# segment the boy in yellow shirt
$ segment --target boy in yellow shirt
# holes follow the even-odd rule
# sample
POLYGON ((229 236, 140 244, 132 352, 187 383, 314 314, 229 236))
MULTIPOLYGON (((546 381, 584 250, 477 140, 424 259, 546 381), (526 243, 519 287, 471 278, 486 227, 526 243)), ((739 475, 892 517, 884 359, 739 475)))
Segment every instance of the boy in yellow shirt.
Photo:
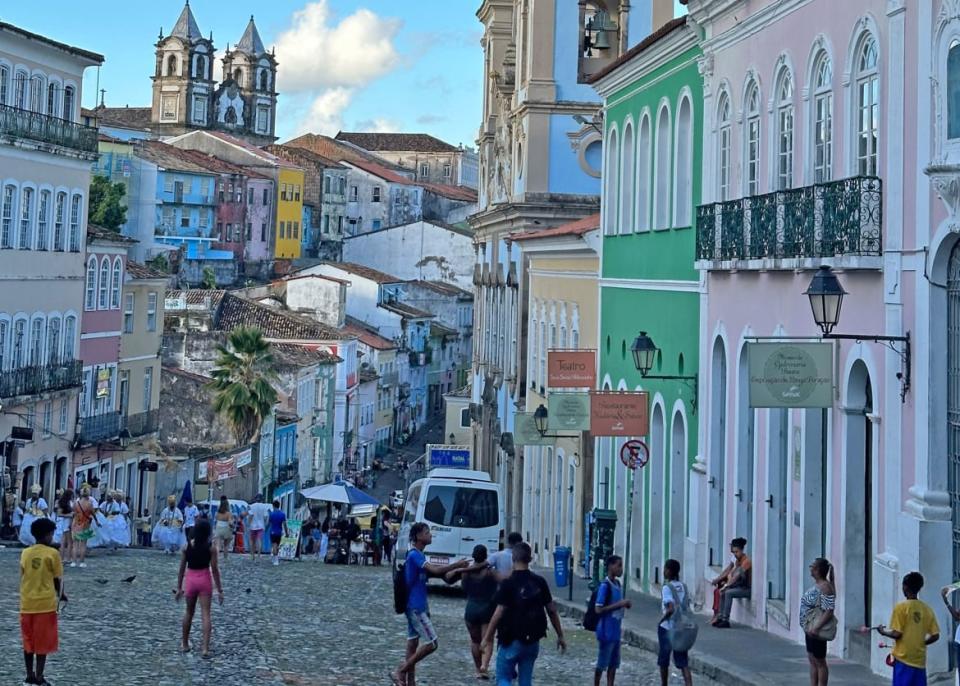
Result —
POLYGON ((20 561, 20 622, 25 664, 27 673, 25 684, 49 685, 43 674, 47 656, 58 650, 58 629, 57 618, 58 600, 67 600, 62 591, 63 568, 59 553, 52 545, 56 525, 51 519, 41 518, 32 521, 31 532, 37 543, 22 551, 20 561))
POLYGON ((904 576, 902 583, 902 591, 906 599, 896 605, 892 613, 889 628, 881 624, 878 628, 878 633, 896 641, 892 653, 894 661, 892 686, 926 686, 926 646, 938 641, 940 630, 932 609, 925 603, 918 599, 918 595, 924 584, 923 576, 917 572, 910 572, 904 576))

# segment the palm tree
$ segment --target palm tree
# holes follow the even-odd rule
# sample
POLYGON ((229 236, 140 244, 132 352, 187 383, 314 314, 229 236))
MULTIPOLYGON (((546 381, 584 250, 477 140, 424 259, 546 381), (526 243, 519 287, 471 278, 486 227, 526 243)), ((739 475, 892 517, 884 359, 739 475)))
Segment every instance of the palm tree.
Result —
POLYGON ((272 384, 276 377, 269 343, 264 338, 261 329, 250 327, 239 327, 230 333, 225 345, 217 345, 218 358, 212 374, 213 380, 207 386, 215 392, 213 407, 216 412, 224 416, 233 431, 238 447, 247 445, 258 432, 263 421, 272 411, 277 399, 277 393, 272 384))

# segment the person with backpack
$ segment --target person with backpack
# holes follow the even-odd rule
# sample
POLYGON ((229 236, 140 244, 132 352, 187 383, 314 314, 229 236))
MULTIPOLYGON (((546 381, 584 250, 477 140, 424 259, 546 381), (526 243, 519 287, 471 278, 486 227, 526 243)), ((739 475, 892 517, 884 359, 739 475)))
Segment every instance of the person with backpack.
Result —
POLYGON ((594 611, 598 618, 596 632, 598 643, 598 655, 594 678, 594 686, 600 686, 603 673, 607 672, 607 686, 614 686, 616 672, 620 665, 620 652, 624 611, 632 607, 631 601, 623 598, 623 591, 618 578, 623 574, 623 562, 621 556, 611 555, 606 560, 607 577, 599 584, 594 604, 594 611))
POLYGON ((531 686, 534 665, 539 653, 539 641, 547 635, 547 614, 557 635, 557 644, 561 654, 565 652, 566 646, 560 619, 547 582, 528 569, 533 556, 529 544, 522 542, 513 547, 513 570, 509 577, 503 580, 494 598, 497 608, 489 623, 481 645, 481 652, 491 645, 495 631, 498 639, 498 651, 496 667, 496 683, 500 686, 509 686, 517 681, 520 686, 531 686))
POLYGON ((406 615, 408 628, 405 659, 391 675, 394 686, 415 686, 415 666, 438 648, 438 639, 430 618, 427 596, 427 577, 444 577, 447 573, 470 566, 470 561, 466 559, 444 566, 428 563, 423 551, 432 541, 432 534, 428 525, 422 522, 412 524, 409 535, 411 545, 403 566, 394 573, 394 597, 395 611, 406 615))
MULTIPOLYGON (((679 580, 680 570, 680 562, 669 558, 664 564, 663 572, 665 582, 661 589, 662 613, 657 629, 659 646, 658 661, 662 686, 668 686, 670 657, 672 652, 675 667, 682 672, 685 686, 692 686, 692 673, 689 667, 688 652, 689 645, 680 650, 675 636, 678 626, 683 620, 682 615, 689 613, 689 598, 685 584, 679 580)), ((692 637, 695 641, 696 631, 694 627, 692 637)), ((684 637, 691 646, 693 640, 684 637)))

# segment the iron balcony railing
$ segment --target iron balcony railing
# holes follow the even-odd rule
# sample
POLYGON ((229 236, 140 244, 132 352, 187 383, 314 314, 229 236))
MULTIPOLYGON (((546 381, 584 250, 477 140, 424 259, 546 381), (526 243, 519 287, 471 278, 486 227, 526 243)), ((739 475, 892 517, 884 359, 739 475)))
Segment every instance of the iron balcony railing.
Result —
POLYGON ((7 398, 36 395, 43 392, 61 390, 80 386, 82 382, 82 364, 78 359, 65 362, 38 366, 25 367, 17 369, 0 371, 0 398, 7 398))
POLYGON ((299 473, 299 459, 294 459, 277 467, 277 481, 284 482, 296 479, 299 473))
POLYGON ((383 387, 389 386, 393 386, 397 385, 399 378, 399 373, 394 371, 395 372, 388 372, 381 375, 380 380, 380 385, 383 387))
POLYGON ((882 247, 882 185, 879 177, 857 176, 851 178, 728 201, 701 205, 697 211, 697 259, 713 261, 800 258, 829 258, 843 256, 880 256, 882 247))
POLYGON ((121 424, 121 430, 125 430, 128 437, 135 438, 159 431, 159 410, 150 410, 150 411, 134 414, 130 414, 122 417, 121 424))
POLYGON ((27 139, 61 146, 85 153, 94 153, 98 151, 97 129, 71 121, 6 105, 0 105, 0 136, 8 136, 27 139))
POLYGON ((81 443, 87 444, 113 440, 119 437, 121 429, 121 414, 117 412, 108 412, 80 418, 78 432, 81 443))

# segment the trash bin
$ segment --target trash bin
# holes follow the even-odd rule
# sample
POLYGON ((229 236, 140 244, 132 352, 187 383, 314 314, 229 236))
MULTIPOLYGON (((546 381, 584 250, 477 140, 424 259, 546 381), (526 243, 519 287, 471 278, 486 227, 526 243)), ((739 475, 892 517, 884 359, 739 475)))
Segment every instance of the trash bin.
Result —
POLYGON ((558 587, 566 587, 569 582, 571 553, 570 547, 559 546, 554 549, 554 564, 555 582, 558 587))

